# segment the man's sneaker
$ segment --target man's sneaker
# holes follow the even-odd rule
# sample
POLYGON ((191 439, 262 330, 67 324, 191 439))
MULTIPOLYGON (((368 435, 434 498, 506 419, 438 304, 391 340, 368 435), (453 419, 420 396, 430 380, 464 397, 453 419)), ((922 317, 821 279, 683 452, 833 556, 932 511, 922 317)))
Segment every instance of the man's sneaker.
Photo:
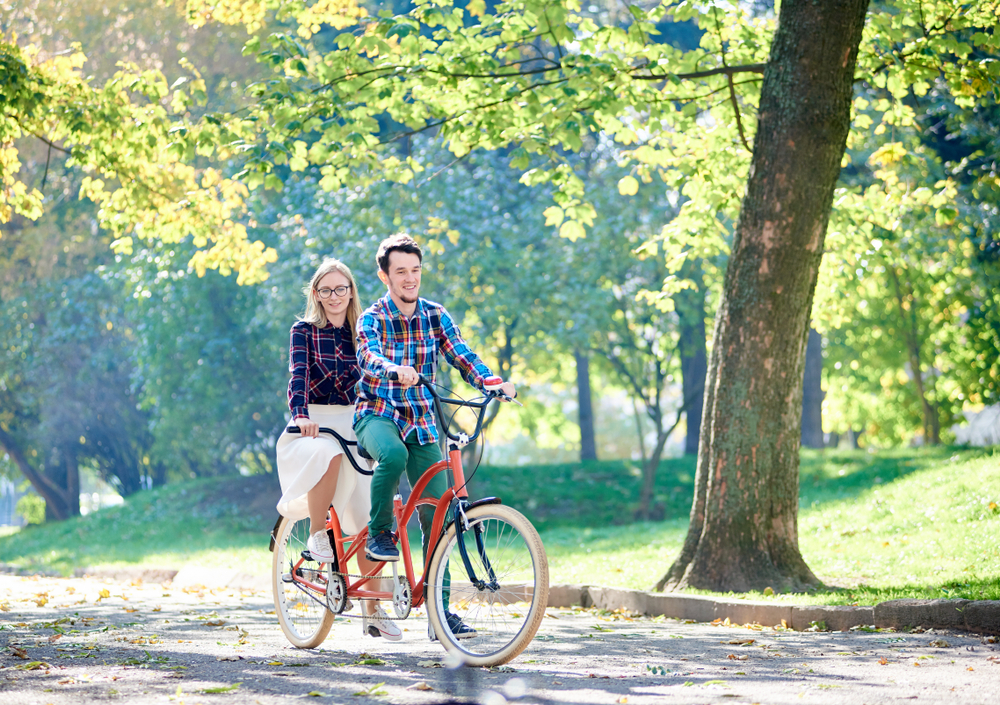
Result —
MULTIPOLYGON (((456 638, 460 640, 474 638, 478 636, 477 631, 468 625, 457 615, 451 612, 447 612, 446 617, 449 627, 456 638)), ((432 623, 428 619, 428 636, 431 642, 439 641, 432 623)))
POLYGON ((399 560, 399 553, 395 546, 391 532, 385 531, 373 536, 369 536, 366 543, 366 553, 369 560, 394 562, 399 560))
POLYGON ((390 620, 385 612, 379 604, 373 614, 363 616, 362 624, 364 633, 374 637, 382 637, 392 641, 398 641, 402 639, 402 632, 395 622, 390 620))
POLYGON ((323 563, 333 563, 335 556, 326 530, 322 530, 311 535, 307 541, 307 549, 315 561, 323 563))

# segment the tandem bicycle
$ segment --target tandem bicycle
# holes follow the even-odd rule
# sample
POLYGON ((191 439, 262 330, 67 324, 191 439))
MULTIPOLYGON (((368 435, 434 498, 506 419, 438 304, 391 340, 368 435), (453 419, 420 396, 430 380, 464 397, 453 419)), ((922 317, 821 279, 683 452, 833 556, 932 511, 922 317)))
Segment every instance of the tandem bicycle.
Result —
MULTIPOLYGON (((509 662, 525 649, 538 630, 547 604, 549 587, 547 556, 537 531, 522 514, 493 497, 470 500, 462 460, 462 448, 480 437, 486 408, 494 401, 512 401, 497 390, 488 388, 478 400, 469 401, 439 396, 432 382, 421 375, 419 382, 430 390, 440 428, 446 436, 447 456, 427 469, 413 488, 405 505, 397 493, 392 504, 401 561, 392 562, 391 591, 384 589, 390 578, 378 576, 385 563, 379 563, 371 574, 348 574, 348 560, 364 550, 368 527, 353 535, 343 534, 336 512, 331 506, 327 523, 335 558, 330 564, 316 562, 305 547, 309 534, 308 518, 296 521, 281 516, 271 533, 272 581, 276 611, 282 630, 294 647, 315 648, 325 640, 336 618, 361 618, 361 614, 348 614, 355 600, 390 600, 397 620, 407 619, 412 608, 425 605, 429 622, 443 647, 469 666, 493 666, 509 662), (416 576, 406 527, 418 506, 433 505, 434 515, 427 554, 430 558, 422 575, 416 576), (451 430, 445 419, 444 406, 472 408, 477 420, 473 434, 451 430), (453 483, 439 499, 422 496, 429 481, 440 472, 450 472, 453 483), (476 632, 475 638, 458 639, 447 625, 446 608, 455 613, 476 632)), ((365 472, 349 448, 358 444, 345 439, 333 430, 321 427, 319 431, 337 438, 356 471, 365 472)), ((357 453, 371 459, 360 446, 357 453)))

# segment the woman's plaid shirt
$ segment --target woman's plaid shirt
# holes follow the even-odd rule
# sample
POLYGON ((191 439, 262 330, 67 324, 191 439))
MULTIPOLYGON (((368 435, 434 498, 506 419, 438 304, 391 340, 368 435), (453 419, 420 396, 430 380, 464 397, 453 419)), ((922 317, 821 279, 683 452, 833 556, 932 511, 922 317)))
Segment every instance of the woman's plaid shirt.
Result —
POLYGON ((354 423, 372 413, 393 420, 404 439, 416 428, 420 444, 436 442, 438 437, 433 410, 433 398, 425 387, 418 385, 405 390, 399 383, 386 379, 388 365, 411 366, 424 378, 432 379, 437 366, 439 353, 458 370, 470 385, 481 389, 485 378, 492 376, 492 372, 467 345, 449 313, 439 304, 419 298, 413 318, 406 320, 388 294, 364 311, 358 322, 357 355, 362 376, 357 385, 357 399, 354 423))
POLYGON ((356 397, 355 385, 360 376, 349 326, 338 328, 329 325, 322 329, 300 320, 291 329, 289 368, 291 375, 288 388, 289 407, 293 418, 308 418, 307 404, 352 405, 356 397))

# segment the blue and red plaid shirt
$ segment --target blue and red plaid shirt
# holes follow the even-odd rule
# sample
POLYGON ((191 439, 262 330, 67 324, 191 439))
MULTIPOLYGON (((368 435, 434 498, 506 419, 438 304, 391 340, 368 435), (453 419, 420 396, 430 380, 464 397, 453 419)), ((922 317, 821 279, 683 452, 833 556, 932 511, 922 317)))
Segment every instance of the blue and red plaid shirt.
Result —
POLYGON ((492 376, 492 372, 468 346, 450 315, 442 305, 419 298, 412 318, 406 319, 387 293, 363 313, 358 322, 357 355, 362 376, 357 385, 357 398, 354 423, 371 413, 393 420, 404 439, 416 428, 420 445, 436 442, 438 437, 433 410, 433 398, 427 389, 419 384, 406 390, 397 382, 388 380, 386 376, 389 365, 412 366, 420 375, 432 380, 441 354, 445 360, 461 372, 464 379, 472 386, 481 389, 485 378, 492 376))
POLYGON ((349 325, 338 328, 331 325, 321 329, 310 323, 299 321, 291 329, 289 368, 291 375, 288 387, 288 400, 293 419, 308 418, 307 404, 348 405, 355 403, 356 395, 355 386, 360 376, 349 325))

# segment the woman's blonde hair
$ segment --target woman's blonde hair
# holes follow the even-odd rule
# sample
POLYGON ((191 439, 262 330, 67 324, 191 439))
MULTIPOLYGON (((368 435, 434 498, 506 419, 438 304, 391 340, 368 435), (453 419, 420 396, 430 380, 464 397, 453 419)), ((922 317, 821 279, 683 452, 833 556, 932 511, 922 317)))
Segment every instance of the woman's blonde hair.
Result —
POLYGON ((357 332, 357 321, 362 312, 356 284, 350 268, 342 262, 334 258, 327 258, 320 265, 303 291, 307 300, 305 312, 301 320, 321 328, 326 327, 329 322, 317 292, 317 288, 321 279, 331 272, 337 272, 341 274, 349 281, 351 299, 347 308, 346 322, 350 328, 352 340, 356 338, 357 332))

